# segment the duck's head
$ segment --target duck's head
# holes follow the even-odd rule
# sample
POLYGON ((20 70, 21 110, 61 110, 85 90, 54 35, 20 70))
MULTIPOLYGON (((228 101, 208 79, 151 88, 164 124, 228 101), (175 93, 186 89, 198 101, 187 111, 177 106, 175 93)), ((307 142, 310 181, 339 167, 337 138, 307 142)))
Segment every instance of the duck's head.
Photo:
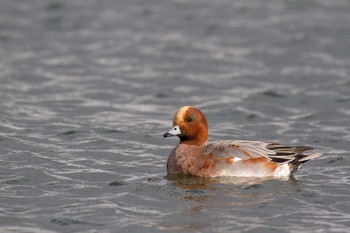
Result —
POLYGON ((191 106, 184 106, 178 110, 175 114, 173 122, 173 128, 167 132, 163 135, 164 137, 177 136, 180 138, 180 143, 188 144, 193 145, 203 145, 207 141, 208 135, 208 128, 206 120, 204 114, 198 109, 191 106))

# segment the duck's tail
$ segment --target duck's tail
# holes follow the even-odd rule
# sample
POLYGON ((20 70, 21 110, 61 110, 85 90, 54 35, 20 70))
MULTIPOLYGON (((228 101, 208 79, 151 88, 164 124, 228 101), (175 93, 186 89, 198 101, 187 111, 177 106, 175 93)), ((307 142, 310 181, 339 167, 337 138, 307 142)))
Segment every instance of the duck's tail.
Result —
POLYGON ((304 163, 312 159, 317 158, 323 155, 322 153, 318 152, 312 152, 314 153, 306 154, 301 154, 295 157, 296 158, 288 163, 288 164, 292 174, 293 173, 297 171, 301 166, 304 163))
POLYGON ((276 154, 267 156, 273 161, 277 163, 282 164, 288 163, 291 173, 293 173, 299 169, 302 164, 312 159, 322 156, 322 153, 318 152, 312 152, 313 148, 312 147, 302 146, 286 146, 276 143, 272 143, 267 146, 267 148, 275 152, 275 153, 276 154))

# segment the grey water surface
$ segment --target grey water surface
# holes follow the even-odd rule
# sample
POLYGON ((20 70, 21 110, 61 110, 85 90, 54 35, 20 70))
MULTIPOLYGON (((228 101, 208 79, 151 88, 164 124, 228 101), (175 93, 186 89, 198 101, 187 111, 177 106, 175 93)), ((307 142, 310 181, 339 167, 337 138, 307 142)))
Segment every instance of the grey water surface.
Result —
POLYGON ((214 0, 187 0, 0 0, 0 232, 350 232, 350 1, 346 0, 214 0), (209 124, 210 140, 225 139, 266 140, 295 145, 308 145, 325 152, 324 156, 307 163, 289 180, 268 180, 229 178, 206 179, 193 177, 167 176, 166 169, 167 156, 178 142, 176 138, 163 139, 161 134, 170 129, 174 112, 183 105, 195 105, 204 111, 209 124))

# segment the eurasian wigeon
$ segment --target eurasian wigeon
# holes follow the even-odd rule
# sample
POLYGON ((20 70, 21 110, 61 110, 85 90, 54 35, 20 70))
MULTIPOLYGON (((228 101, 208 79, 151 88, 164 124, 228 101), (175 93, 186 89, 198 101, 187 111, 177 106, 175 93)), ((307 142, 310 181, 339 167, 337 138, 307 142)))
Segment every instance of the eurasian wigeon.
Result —
POLYGON ((259 141, 228 141, 226 140, 207 143, 208 135, 208 128, 205 116, 199 109, 189 106, 184 106, 177 111, 174 117, 172 129, 163 135, 164 137, 177 136, 180 138, 180 142, 171 153, 167 162, 167 169, 169 174, 181 174, 205 177, 232 176, 247 177, 287 177, 294 173, 302 164, 311 159, 317 158, 323 154, 315 152, 309 152, 314 148, 305 146, 287 146, 276 143, 272 143, 259 141))

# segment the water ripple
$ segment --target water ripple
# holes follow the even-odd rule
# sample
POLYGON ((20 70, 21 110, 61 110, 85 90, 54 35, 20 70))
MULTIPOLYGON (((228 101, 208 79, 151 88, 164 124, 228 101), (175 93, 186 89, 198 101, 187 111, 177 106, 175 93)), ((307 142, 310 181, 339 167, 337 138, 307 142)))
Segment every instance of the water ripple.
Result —
POLYGON ((345 1, 273 1, 269 4, 258 1, 197 0, 193 1, 174 0, 165 4, 156 1, 68 0, 58 1, 26 0, 10 1, 0 1, 0 53, 0 109, 0 231, 9 232, 161 232, 165 231, 214 232, 270 232, 346 232, 349 226, 349 146, 350 137, 349 118, 350 88, 348 51, 350 31, 349 3, 345 1), (309 145, 327 153, 323 157, 305 164, 293 178, 288 180, 204 179, 192 177, 166 176, 166 158, 179 140, 162 138, 162 134, 171 127, 174 111, 182 105, 196 105, 206 113, 211 139, 273 140, 291 144, 309 145))

